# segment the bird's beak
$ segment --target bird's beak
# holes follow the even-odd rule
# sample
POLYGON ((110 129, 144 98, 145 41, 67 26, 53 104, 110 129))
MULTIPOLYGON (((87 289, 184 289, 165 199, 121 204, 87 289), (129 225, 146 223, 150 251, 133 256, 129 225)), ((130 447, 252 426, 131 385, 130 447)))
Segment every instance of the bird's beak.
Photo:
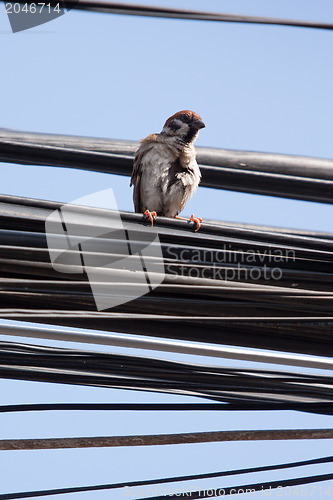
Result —
POLYGON ((193 127, 194 125, 198 130, 205 127, 206 126, 204 122, 201 120, 197 120, 193 123, 193 127))

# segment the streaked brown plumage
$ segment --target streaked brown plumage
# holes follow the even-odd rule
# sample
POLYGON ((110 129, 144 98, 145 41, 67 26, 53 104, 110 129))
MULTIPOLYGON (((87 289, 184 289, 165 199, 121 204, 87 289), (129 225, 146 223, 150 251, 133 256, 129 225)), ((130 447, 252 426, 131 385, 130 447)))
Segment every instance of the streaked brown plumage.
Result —
POLYGON ((182 211, 187 201, 199 184, 201 177, 200 171, 197 163, 195 149, 193 144, 198 135, 198 131, 205 126, 200 116, 192 111, 184 110, 173 115, 166 121, 161 134, 152 134, 142 140, 135 156, 134 165, 130 184, 134 186, 133 198, 135 211, 145 213, 146 211, 153 212, 160 216, 175 217, 182 211))

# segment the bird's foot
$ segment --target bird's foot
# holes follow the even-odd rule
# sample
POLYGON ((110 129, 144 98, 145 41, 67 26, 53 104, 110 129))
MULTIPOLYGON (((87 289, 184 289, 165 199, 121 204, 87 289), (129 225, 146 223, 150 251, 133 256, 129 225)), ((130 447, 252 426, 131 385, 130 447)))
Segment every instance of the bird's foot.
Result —
POLYGON ((200 229, 202 221, 202 218, 198 217, 196 219, 192 213, 191 216, 189 220, 194 222, 196 225, 196 227, 195 232, 196 232, 200 229))
POLYGON ((151 212, 148 210, 147 209, 144 213, 144 215, 150 220, 152 227, 154 223, 154 219, 156 219, 157 215, 157 213, 155 211, 151 212))
POLYGON ((196 226, 195 232, 197 232, 200 228, 202 222, 202 218, 198 217, 196 219, 192 213, 190 219, 185 218, 177 215, 175 218, 182 220, 186 220, 192 222, 192 221, 195 222, 196 226))

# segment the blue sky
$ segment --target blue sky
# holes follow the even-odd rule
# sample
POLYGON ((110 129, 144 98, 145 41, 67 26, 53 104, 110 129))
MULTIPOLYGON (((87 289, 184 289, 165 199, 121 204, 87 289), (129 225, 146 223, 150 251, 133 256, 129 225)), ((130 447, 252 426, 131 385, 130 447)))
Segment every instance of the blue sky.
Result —
MULTIPOLYGON (((202 115, 207 125, 200 135, 198 145, 295 154, 332 158, 333 114, 332 89, 333 73, 331 61, 331 32, 305 29, 167 20, 73 12, 39 28, 12 35, 3 4, 0 4, 0 24, 3 97, 1 111, 3 125, 12 128, 114 138, 140 139, 149 133, 160 130, 166 118, 179 109, 192 108, 202 115)), ((330 230, 333 213, 331 206, 201 188, 185 209, 185 215, 194 212, 202 217, 294 227, 330 230)), ((128 178, 58 169, 11 166, 4 169, 2 189, 7 192, 68 201, 110 185, 117 191, 119 208, 132 210, 132 194, 128 187, 128 178)), ((333 13, 333 5, 328 1, 310 2, 302 0, 270 2, 249 1, 197 1, 192 3, 193 8, 312 19, 326 21, 333 13)), ((169 2, 164 4, 188 7, 188 2, 169 2)))
MULTIPOLYGON (((328 31, 279 27, 141 18, 72 11, 53 22, 31 30, 13 35, 2 2, 0 6, 1 102, 1 127, 33 131, 128 139, 139 139, 152 132, 160 131, 166 118, 180 109, 191 108, 202 116, 207 126, 200 134, 197 145, 333 158, 332 33, 328 31)), ((108 482, 200 472, 310 458, 331 453, 331 442, 303 442, 295 443, 231 443, 143 449, 75 450, 44 452, 1 452, 1 492, 108 482)), ((250 428, 331 426, 331 418, 292 413, 268 415, 216 414, 171 415, 97 414, 77 414, 1 415, 2 438, 14 437, 121 434, 250 428)), ((200 188, 184 211, 212 219, 332 231, 332 206, 200 188)), ((115 190, 119 209, 133 211, 129 178, 75 170, 0 164, 1 192, 67 202, 110 186, 115 190)), ((270 0, 194 0, 190 1, 146 0, 150 4, 229 12, 328 21, 333 19, 332 0, 270 0)), ((1 380, 2 402, 87 401, 177 401, 176 397, 97 389, 1 380)), ((119 498, 118 493, 94 492, 94 499, 119 498)), ((236 479, 207 483, 208 487, 236 484, 236 479)), ((287 473, 268 473, 263 480, 287 477, 287 473)), ((330 466, 321 466, 311 472, 330 473, 330 466)), ((92 498, 92 494, 80 494, 80 498, 92 498)))

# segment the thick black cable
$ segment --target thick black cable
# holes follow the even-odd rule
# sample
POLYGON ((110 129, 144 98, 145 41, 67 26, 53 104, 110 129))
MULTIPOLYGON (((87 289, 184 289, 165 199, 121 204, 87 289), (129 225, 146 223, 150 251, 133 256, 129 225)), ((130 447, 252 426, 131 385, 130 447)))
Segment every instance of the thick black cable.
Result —
MULTIPOLYGON (((161 242, 182 250, 186 248, 197 249, 221 251, 237 254, 237 250, 245 250, 249 249, 266 252, 270 249, 269 257, 273 251, 284 250, 295 250, 295 258, 305 257, 314 260, 333 260, 333 235, 294 234, 242 227, 232 226, 223 223, 207 224, 203 223, 199 233, 194 233, 191 226, 186 222, 179 220, 160 217, 155 222, 161 242), (170 233, 170 229, 186 230, 182 233, 170 233)), ((27 231, 27 233, 17 233, 26 239, 30 235, 36 240, 41 239, 42 247, 46 248, 45 223, 46 219, 52 212, 67 204, 6 195, 0 195, 1 211, 1 219, 5 222, 7 217, 11 223, 7 242, 15 242, 15 234, 12 230, 27 231), (26 227, 29 223, 33 224, 29 233, 26 227)), ((86 235, 87 217, 91 216, 95 217, 94 223, 106 232, 105 236, 106 240, 99 238, 101 245, 111 241, 108 235, 108 225, 114 211, 83 207, 78 207, 71 215, 71 223, 76 225, 76 235, 72 236, 74 243, 82 230, 82 235, 86 235)), ((147 221, 143 215, 127 212, 119 212, 123 223, 131 230, 133 240, 141 233, 146 233, 147 221)), ((6 236, 5 229, 0 231, 0 236, 6 236)), ((5 239, 0 241, 5 244, 5 239)))
POLYGON ((264 402, 260 403, 247 403, 242 403, 52 403, 30 404, 0 405, 0 413, 26 412, 53 411, 136 411, 161 411, 165 412, 184 411, 268 411, 300 411, 312 413, 319 413, 327 415, 333 415, 333 403, 268 403, 264 402))
MULTIPOLYGON (((282 154, 234 150, 208 147, 196 146, 197 160, 202 165, 240 168, 255 171, 321 179, 333 180, 333 161, 328 159, 282 154)), ((135 152, 139 145, 137 141, 114 139, 107 139, 45 133, 29 132, 0 128, 0 145, 8 144, 46 146, 83 151, 94 151, 98 153, 107 153, 133 158, 135 152)), ((131 167, 129 163, 129 176, 131 167)))
POLYGON ((232 317, 211 319, 207 317, 200 317, 194 316, 184 319, 181 315, 171 317, 167 315, 115 313, 98 313, 85 310, 78 311, 19 309, 14 307, 6 309, 0 309, 0 317, 6 319, 34 322, 89 329, 110 331, 158 337, 215 343, 222 344, 272 349, 285 352, 295 352, 315 355, 332 356, 332 341, 331 334, 333 322, 333 317, 299 317, 291 320, 286 317, 266 317, 246 318, 232 317))
MULTIPOLYGON (((281 155, 271 155, 263 154, 262 159, 259 153, 248 153, 246 159, 240 162, 240 152, 225 152, 221 150, 219 154, 214 153, 217 165, 200 165, 202 176, 201 186, 222 189, 311 201, 333 204, 333 197, 332 192, 333 182, 329 167, 333 161, 281 155), (268 166, 272 162, 272 169, 260 166, 267 161, 268 166), (294 171, 286 168, 288 164, 295 165, 294 171), (323 167, 318 172, 318 179, 315 167, 323 167), (278 171, 280 163, 282 172, 278 171)), ((108 152, 79 149, 58 146, 38 144, 10 140, 6 139, 0 139, 0 161, 33 165, 67 167, 130 176, 133 165, 133 157, 128 155, 114 153, 110 151, 110 146, 108 152)), ((207 155, 208 148, 204 149, 203 160, 207 155)))
MULTIPOLYGON (((179 394, 190 395, 227 403, 236 403, 232 410, 249 409, 265 410, 286 409, 331 414, 333 404, 331 391, 332 377, 280 371, 234 369, 188 363, 183 363, 139 356, 107 353, 97 353, 81 350, 57 349, 14 343, 1 342, 0 347, 0 376, 4 378, 94 386, 98 386, 149 391, 175 392, 179 394), (299 397, 304 398, 309 405, 302 403, 299 397)), ((104 406, 105 409, 133 409, 127 406, 104 406)), ((39 408, 49 409, 58 407, 45 405, 39 408)), ((34 411, 35 406, 28 406, 29 411, 34 411)), ((9 411, 15 411, 15 407, 9 407, 9 411)), ((142 405, 142 409, 153 408, 142 405)), ((83 405, 76 409, 85 409, 83 405)), ((161 409, 173 408, 161 406, 161 409)), ((69 409, 68 405, 62 408, 69 409)), ((132 407, 139 410, 140 407, 132 407)))
MULTIPOLYGON (((183 339, 247 346, 328 356, 332 351, 332 301, 333 251, 332 238, 328 235, 286 233, 220 224, 203 224, 198 234, 186 222, 163 218, 156 220, 164 261, 165 279, 154 292, 110 311, 97 312, 85 274, 71 274, 67 267, 62 274, 55 270, 49 260, 45 232, 45 219, 52 211, 60 208, 62 203, 1 195, 0 270, 2 281, 0 285, 1 306, 0 317, 104 330, 183 339), (272 269, 272 259, 277 251, 284 255, 291 251, 294 255, 280 259, 281 279, 250 279, 246 273, 254 266, 262 273, 264 268, 272 269), (183 261, 182 254, 196 251, 196 260, 183 261), (229 281, 226 273, 236 269, 241 268, 239 276, 229 281), (256 257, 249 265, 241 259, 249 252, 256 257), (195 277, 187 271, 196 271, 195 277)), ((103 228, 112 215, 112 211, 79 207, 76 216, 76 234, 84 233, 90 215, 94 215, 95 224, 103 228)), ((139 240, 149 232, 143 215, 121 212, 121 218, 133 241, 139 240)), ((116 242, 106 235, 98 240, 99 250, 107 258, 112 257, 109 244, 115 245, 113 252, 122 252, 122 241, 116 242)), ((125 275, 118 274, 119 284, 114 284, 115 294, 123 285, 132 286, 125 275)))

